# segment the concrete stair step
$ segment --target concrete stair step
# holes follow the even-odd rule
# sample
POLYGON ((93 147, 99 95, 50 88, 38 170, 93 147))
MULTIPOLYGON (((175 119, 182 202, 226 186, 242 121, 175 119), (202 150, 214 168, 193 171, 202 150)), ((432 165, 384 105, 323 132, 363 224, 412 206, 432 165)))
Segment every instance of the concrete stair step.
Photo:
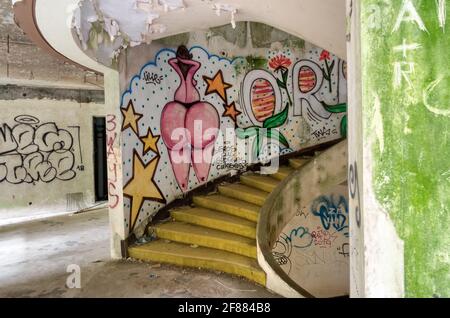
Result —
POLYGON ((194 196, 193 201, 196 206, 203 207, 209 209, 218 211, 239 217, 255 222, 259 221, 258 220, 260 208, 259 206, 243 201, 231 198, 220 194, 212 194, 214 195, 194 196))
POLYGON ((250 203, 260 206, 262 206, 269 195, 267 192, 250 187, 246 185, 236 183, 232 184, 222 185, 218 187, 219 193, 220 193, 229 197, 241 200, 250 203))
POLYGON ((248 173, 250 174, 245 174, 240 176, 240 182, 243 184, 269 193, 273 191, 277 186, 280 182, 280 181, 276 179, 266 175, 262 175, 254 173, 248 173))
POLYGON ((289 164, 292 168, 297 169, 301 167, 311 160, 311 159, 296 158, 294 159, 289 159, 289 164))
POLYGON ((219 271, 244 277, 261 285, 265 286, 266 280, 266 276, 259 266, 256 260, 251 258, 220 250, 203 247, 192 248, 188 245, 174 242, 165 242, 162 240, 158 240, 143 245, 133 246, 128 249, 129 256, 133 258, 148 261, 173 264, 180 266, 185 266, 219 271))
POLYGON ((280 166, 275 174, 270 175, 271 177, 281 181, 295 171, 296 170, 289 166, 280 166))
POLYGON ((191 224, 179 222, 167 222, 169 223, 160 224, 155 227, 157 237, 160 238, 181 243, 189 244, 212 248, 226 251, 242 255, 256 259, 256 240, 230 233, 191 224))
POLYGON ((188 207, 175 209, 170 211, 172 218, 176 221, 188 223, 197 225, 243 236, 253 239, 256 239, 256 223, 236 216, 212 210, 199 207, 188 207))

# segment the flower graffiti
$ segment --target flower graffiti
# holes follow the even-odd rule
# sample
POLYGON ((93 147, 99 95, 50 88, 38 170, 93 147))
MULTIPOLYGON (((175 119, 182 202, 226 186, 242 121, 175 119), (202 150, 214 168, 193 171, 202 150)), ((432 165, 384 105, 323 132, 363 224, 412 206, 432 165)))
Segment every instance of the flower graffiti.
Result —
POLYGON ((323 61, 325 65, 325 68, 322 68, 324 76, 324 78, 328 81, 329 85, 328 85, 330 94, 332 91, 332 86, 333 88, 332 81, 332 75, 334 68, 335 64, 335 60, 331 58, 331 56, 329 52, 325 50, 323 50, 319 59, 319 61, 323 61), (332 60, 330 65, 329 62, 330 60, 332 60))
POLYGON ((286 57, 282 54, 281 54, 272 58, 269 62, 269 67, 276 71, 282 70, 284 69, 288 69, 292 62, 289 58, 286 57))
POLYGON ((325 50, 324 49, 321 53, 319 60, 320 61, 324 61, 331 60, 331 57, 329 52, 325 50))
POLYGON ((287 88, 287 84, 289 68, 292 63, 290 59, 281 54, 269 60, 268 65, 276 74, 280 73, 281 77, 275 79, 276 87, 270 82, 274 76, 267 72, 261 72, 255 71, 249 74, 260 76, 254 79, 250 90, 252 94, 250 104, 254 115, 257 121, 262 123, 262 127, 257 125, 252 126, 245 128, 238 128, 236 131, 238 138, 245 139, 255 137, 253 148, 253 155, 258 158, 264 146, 264 139, 267 139, 269 143, 276 141, 277 145, 290 148, 289 143, 284 135, 276 129, 286 124, 288 116, 289 108, 292 104, 292 99, 287 88), (281 93, 275 94, 279 88, 284 89, 288 97, 288 101, 283 110, 276 112, 276 103, 281 104, 281 93))

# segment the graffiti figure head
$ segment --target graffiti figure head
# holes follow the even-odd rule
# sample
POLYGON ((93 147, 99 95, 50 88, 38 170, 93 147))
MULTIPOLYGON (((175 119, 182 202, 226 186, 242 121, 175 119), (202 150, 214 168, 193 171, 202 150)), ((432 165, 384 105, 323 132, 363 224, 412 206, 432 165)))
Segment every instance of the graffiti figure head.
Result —
POLYGON ((214 149, 214 144, 218 134, 219 124, 219 116, 216 109, 209 103, 200 101, 200 96, 196 86, 197 82, 195 81, 194 76, 201 66, 201 63, 192 59, 192 55, 185 46, 180 46, 176 52, 176 56, 168 61, 169 65, 178 73, 180 83, 173 97, 173 101, 166 104, 161 115, 161 131, 162 139, 169 151, 169 156, 176 180, 183 192, 188 190, 189 173, 191 165, 194 169, 197 179, 201 183, 207 182, 214 149))
POLYGON ((189 70, 192 66, 192 64, 189 64, 183 61, 192 60, 193 56, 184 45, 178 47, 176 54, 176 58, 178 59, 178 65, 182 74, 184 79, 186 79, 189 70))

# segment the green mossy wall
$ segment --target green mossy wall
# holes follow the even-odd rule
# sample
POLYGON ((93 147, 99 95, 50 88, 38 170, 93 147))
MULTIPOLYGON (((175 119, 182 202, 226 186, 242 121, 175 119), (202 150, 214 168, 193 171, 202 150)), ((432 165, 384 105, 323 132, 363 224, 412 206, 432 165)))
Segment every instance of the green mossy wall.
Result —
MULTIPOLYGON (((364 0, 362 4, 362 58, 364 137, 366 141, 375 141, 372 146, 373 174, 373 186, 378 201, 388 212, 396 227, 398 234, 405 244, 405 291, 407 297, 450 297, 450 291, 450 75, 450 18, 439 20, 438 7, 439 1, 423 0, 411 0, 410 8, 415 8, 419 17, 413 15, 413 10, 406 11, 404 18, 414 17, 413 21, 402 21, 395 31, 395 26, 403 6, 410 1, 364 0), (394 82, 399 64, 404 73, 400 81, 394 82), (403 44, 414 45, 403 51, 393 49, 403 44)), ((450 0, 440 1, 449 11, 450 0)))

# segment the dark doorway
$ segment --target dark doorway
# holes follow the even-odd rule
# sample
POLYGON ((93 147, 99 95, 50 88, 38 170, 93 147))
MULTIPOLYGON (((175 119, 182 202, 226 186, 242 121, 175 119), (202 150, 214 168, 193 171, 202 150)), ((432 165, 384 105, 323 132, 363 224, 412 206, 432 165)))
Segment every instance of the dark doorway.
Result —
POLYGON ((94 164, 95 186, 95 197, 96 201, 104 201, 108 199, 107 186, 107 171, 106 148, 106 130, 105 117, 94 117, 93 120, 94 151, 94 164))

